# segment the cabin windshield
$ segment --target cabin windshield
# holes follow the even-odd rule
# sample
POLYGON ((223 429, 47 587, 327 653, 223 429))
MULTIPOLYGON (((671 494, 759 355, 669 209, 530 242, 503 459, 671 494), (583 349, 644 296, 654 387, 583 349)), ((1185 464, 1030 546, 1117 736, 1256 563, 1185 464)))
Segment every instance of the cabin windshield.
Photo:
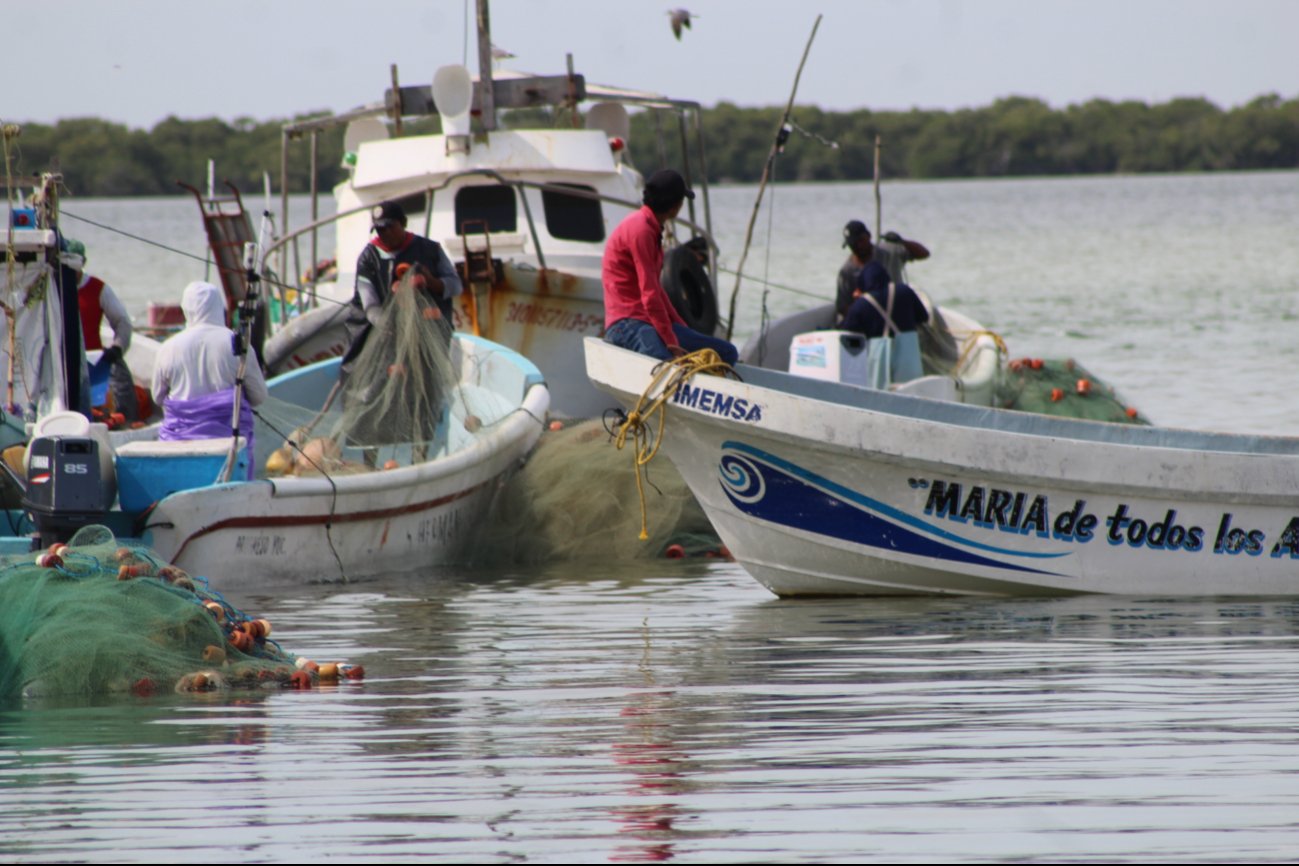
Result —
POLYGON ((464 234, 467 223, 472 230, 485 225, 487 231, 493 233, 517 231, 517 204, 514 190, 508 186, 494 184, 462 187, 455 194, 455 224, 458 233, 464 234))
MULTIPOLYGON (((550 235, 556 239, 593 242, 602 242, 605 238, 605 228, 600 200, 551 190, 542 190, 542 197, 547 228, 550 235)), ((576 184, 556 184, 579 190, 594 193, 595 189, 589 186, 576 184)))

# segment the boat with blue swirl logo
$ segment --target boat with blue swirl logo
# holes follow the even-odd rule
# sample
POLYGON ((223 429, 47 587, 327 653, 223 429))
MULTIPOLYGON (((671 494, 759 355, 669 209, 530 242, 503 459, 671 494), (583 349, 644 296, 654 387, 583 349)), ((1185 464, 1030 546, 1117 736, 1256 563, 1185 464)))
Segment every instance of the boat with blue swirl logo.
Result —
MULTIPOLYGON (((754 578, 779 596, 941 594, 964 595, 1048 595, 1089 593, 1268 596, 1299 595, 1299 437, 1229 434, 1054 417, 802 377, 740 363, 737 378, 701 375, 665 382, 666 421, 660 449, 675 463, 732 554, 754 578)), ((654 377, 655 360, 587 338, 585 363, 592 382, 626 407, 636 407, 654 377)))

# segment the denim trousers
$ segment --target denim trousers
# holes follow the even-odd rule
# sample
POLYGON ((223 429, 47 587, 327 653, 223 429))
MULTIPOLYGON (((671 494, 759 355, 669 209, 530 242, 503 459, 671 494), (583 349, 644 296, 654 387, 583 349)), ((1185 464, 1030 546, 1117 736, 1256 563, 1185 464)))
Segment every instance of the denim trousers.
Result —
MULTIPOLYGON (((670 360, 672 355, 652 325, 640 320, 626 318, 618 321, 608 328, 604 337, 605 341, 617 346, 662 360, 670 360)), ((712 348, 728 365, 734 365, 738 358, 738 351, 734 345, 725 340, 706 335, 679 324, 673 324, 672 328, 679 345, 689 353, 705 348, 712 348)))

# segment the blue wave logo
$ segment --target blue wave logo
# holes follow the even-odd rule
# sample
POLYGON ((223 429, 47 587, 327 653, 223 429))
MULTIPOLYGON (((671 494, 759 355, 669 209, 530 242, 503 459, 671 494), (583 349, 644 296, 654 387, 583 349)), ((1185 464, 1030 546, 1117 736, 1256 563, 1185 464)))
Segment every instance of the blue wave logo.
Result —
POLYGON ((1069 553, 1038 553, 1021 551, 973 541, 834 482, 769 453, 740 442, 725 441, 719 467, 721 487, 738 511, 765 521, 866 546, 925 557, 1037 573, 1056 573, 994 558, 990 556, 1012 557, 1022 560, 1056 559, 1069 553))

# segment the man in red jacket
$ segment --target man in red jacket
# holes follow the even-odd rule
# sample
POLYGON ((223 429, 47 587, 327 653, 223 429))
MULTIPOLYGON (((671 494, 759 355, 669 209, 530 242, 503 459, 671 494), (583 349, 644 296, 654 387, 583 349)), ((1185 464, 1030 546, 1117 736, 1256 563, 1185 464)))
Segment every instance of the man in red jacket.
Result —
POLYGON ((625 218, 614 231, 606 244, 602 265, 605 311, 605 341, 664 361, 704 348, 713 348, 727 364, 735 365, 738 355, 735 346, 724 340, 690 329, 673 307, 660 281, 663 264, 662 227, 678 214, 686 198, 695 198, 680 174, 670 168, 653 173, 644 185, 642 207, 625 218))
POLYGON ((124 359, 124 354, 129 348, 133 330, 129 313, 111 288, 100 279, 85 272, 86 252, 84 244, 77 240, 67 239, 66 249, 61 255, 64 265, 75 272, 78 283, 78 303, 84 346, 87 351, 102 350, 101 358, 95 366, 109 365, 109 387, 116 413, 121 413, 128 422, 138 420, 138 402, 132 375, 124 359), (102 322, 106 318, 114 335, 111 344, 105 348, 101 335, 102 322))

